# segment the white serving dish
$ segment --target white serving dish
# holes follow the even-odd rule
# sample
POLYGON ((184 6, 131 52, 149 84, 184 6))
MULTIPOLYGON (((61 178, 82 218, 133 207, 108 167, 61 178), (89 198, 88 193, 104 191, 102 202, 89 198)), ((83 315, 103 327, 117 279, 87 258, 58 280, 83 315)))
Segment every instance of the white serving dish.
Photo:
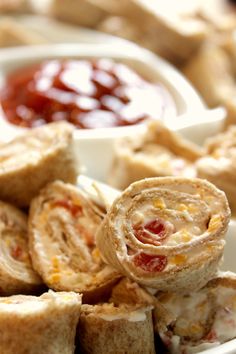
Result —
MULTIPOLYGON (((224 110, 208 112, 205 107, 201 99, 193 88, 177 70, 163 60, 150 53, 150 52, 128 42, 114 39, 112 42, 87 44, 83 43, 77 44, 55 44, 31 47, 22 47, 2 49, 0 53, 0 87, 4 83, 5 75, 15 69, 36 62, 52 58, 97 58, 106 57, 121 61, 126 63, 149 80, 159 82, 166 86, 176 105, 177 113, 170 109, 163 118, 165 122, 171 129, 179 131, 200 143, 209 135, 217 132, 221 129, 224 119, 224 110), (195 133, 194 125, 197 130, 197 136, 195 133)), ((144 129, 144 124, 130 127, 111 128, 91 130, 77 130, 75 134, 76 146, 81 163, 85 167, 84 171, 88 175, 100 180, 105 181, 112 159, 112 147, 114 139, 132 134, 136 134, 144 129)), ((5 133, 0 135, 0 139, 6 141, 22 131, 22 128, 9 124, 6 120, 0 119, 0 131, 5 133)))

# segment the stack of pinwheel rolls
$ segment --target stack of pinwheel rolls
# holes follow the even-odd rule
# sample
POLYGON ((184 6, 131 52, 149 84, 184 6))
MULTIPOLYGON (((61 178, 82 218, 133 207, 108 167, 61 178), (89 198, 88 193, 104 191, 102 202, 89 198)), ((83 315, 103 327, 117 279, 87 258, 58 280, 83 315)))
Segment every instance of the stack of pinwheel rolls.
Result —
MULTIPOLYGON (((236 318, 232 297, 236 295, 234 275, 217 275, 225 244, 225 236, 230 218, 230 211, 225 194, 212 184, 202 179, 182 177, 155 177, 135 182, 122 192, 107 209, 94 201, 85 190, 73 184, 77 179, 77 163, 73 150, 73 127, 65 123, 56 123, 48 126, 34 129, 23 136, 0 146, 0 155, 3 166, 0 175, 0 207, 0 338, 0 353, 8 354, 23 353, 72 354, 75 350, 75 338, 77 338, 77 349, 83 353, 95 354, 112 353, 153 354, 160 349, 155 343, 156 334, 174 354, 174 349, 168 345, 177 335, 180 350, 192 348, 192 340, 196 341, 198 349, 205 346, 208 338, 215 332, 214 346, 235 337, 234 327, 227 330, 227 334, 217 327, 222 314, 222 304, 226 301, 232 311, 231 322, 236 318), (184 329, 178 325, 186 315, 170 309, 183 298, 191 303, 196 294, 200 296, 199 307, 204 302, 203 318, 198 314, 203 327, 195 334, 192 323, 184 329), (8 175, 10 186, 4 193, 4 184, 8 175), (37 183, 30 184, 38 174, 37 183), (23 211, 18 206, 30 207, 23 211), (190 342, 185 343, 186 334, 190 342), (215 322, 210 321, 213 314, 215 322), (173 299, 170 306, 169 297, 173 299)), ((173 135, 167 134, 164 127, 156 125, 159 136, 169 136, 176 154, 181 150, 186 159, 194 160, 198 153, 173 135)), ((156 131, 148 131, 155 137, 156 131)))
POLYGON ((80 315, 81 295, 75 292, 45 292, 46 285, 40 275, 34 267, 31 253, 30 255, 27 209, 23 211, 17 207, 21 206, 28 207, 32 200, 47 183, 58 179, 74 183, 77 179, 78 167, 73 148, 73 127, 69 124, 61 122, 33 129, 7 143, 1 143, 0 148, 0 200, 0 252, 0 309, 0 353, 9 354, 23 354, 27 353, 34 354, 44 353, 51 354, 74 354, 76 329, 80 315))

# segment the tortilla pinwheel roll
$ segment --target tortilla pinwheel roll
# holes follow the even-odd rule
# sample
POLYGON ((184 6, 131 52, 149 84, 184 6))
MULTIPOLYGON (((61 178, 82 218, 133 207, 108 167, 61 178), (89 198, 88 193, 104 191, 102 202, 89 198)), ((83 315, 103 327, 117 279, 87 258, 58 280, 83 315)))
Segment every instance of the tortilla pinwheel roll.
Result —
POLYGON ((15 295, 10 297, 0 298, 0 352, 6 354, 43 354, 74 354, 75 342, 76 327, 79 320, 81 305, 81 295, 71 292, 65 292, 57 293, 50 291, 38 297, 32 296, 15 295))
POLYGON ((115 153, 110 173, 108 180, 110 185, 119 189, 123 189, 127 187, 132 183, 143 178, 154 177, 177 176, 196 177, 196 169, 193 163, 203 155, 203 151, 193 143, 183 138, 177 134, 171 131, 158 121, 150 123, 146 132, 134 137, 128 137, 118 140, 115 146, 115 153))
POLYGON ((236 173, 236 126, 232 126, 225 132, 217 135, 212 138, 207 138, 206 143, 207 155, 203 157, 196 162, 196 166, 199 178, 204 178, 215 184, 219 188, 223 190, 226 194, 232 211, 235 215, 236 209, 236 187, 235 183, 236 173))
POLYGON ((152 178, 139 181, 132 184, 114 202, 99 229, 96 238, 97 245, 105 261, 109 264, 128 277, 146 286, 162 290, 188 291, 204 286, 214 275, 222 255, 225 242, 224 238, 230 218, 230 212, 225 194, 209 182, 199 179, 190 179, 178 177, 165 177, 161 178, 152 178))
POLYGON ((155 354, 154 341, 154 337, 152 319, 152 306, 141 307, 128 305, 121 305, 116 307, 112 304, 105 303, 98 305, 82 305, 81 314, 78 329, 78 335, 81 349, 83 353, 90 354, 99 354, 104 353, 109 354, 118 353, 141 354, 155 354))
POLYGON ((198 291, 186 295, 182 295, 175 293, 164 293, 159 295, 158 299, 165 308, 171 313, 174 320, 168 324, 166 331, 160 333, 161 338, 171 353, 186 354, 197 353, 217 346, 236 337, 236 273, 227 272, 219 275, 215 278, 209 281, 207 285, 198 291))
POLYGON ((0 201, 0 295, 11 295, 19 293, 31 293, 37 291, 41 287, 42 283, 40 278, 33 269, 28 248, 28 241, 27 218, 25 214, 18 209, 11 205, 0 201))
POLYGON ((36 196, 41 188, 48 183, 58 179, 62 180, 66 182, 75 183, 77 176, 77 168, 73 148, 73 143, 72 139, 73 127, 69 123, 63 122, 57 122, 33 129, 26 132, 9 142, 0 145, 0 199, 7 201, 18 206, 28 206, 32 198, 36 196))
POLYGON ((30 208, 29 227, 30 249, 33 265, 44 281, 49 287, 55 290, 72 291, 80 292, 84 294, 83 300, 90 301, 95 297, 99 296, 118 280, 121 276, 112 268, 104 264, 101 259, 100 254, 95 245, 95 233, 102 220, 102 215, 100 210, 81 192, 75 186, 57 181, 49 185, 41 191, 40 195, 33 200, 30 208))

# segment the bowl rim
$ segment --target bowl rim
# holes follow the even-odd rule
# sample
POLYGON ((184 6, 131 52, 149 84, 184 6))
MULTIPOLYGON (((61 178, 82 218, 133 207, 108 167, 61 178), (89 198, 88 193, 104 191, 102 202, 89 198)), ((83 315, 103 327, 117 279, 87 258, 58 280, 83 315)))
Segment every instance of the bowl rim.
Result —
MULTIPOLYGON (((172 87, 172 91, 177 91, 180 98, 184 103, 186 111, 184 114, 188 113, 191 117, 191 113, 198 111, 204 111, 206 107, 203 101, 197 92, 184 76, 168 62, 147 50, 140 47, 132 43, 125 42, 115 46, 111 43, 84 43, 48 44, 28 46, 14 47, 1 49, 0 62, 0 72, 4 76, 4 69, 3 64, 7 65, 19 62, 19 67, 22 66, 22 62, 37 61, 53 58, 70 58, 77 57, 97 58, 106 57, 119 60, 135 61, 143 65, 147 66, 161 76, 160 82, 165 86, 164 80, 172 87)), ((96 137, 100 136, 107 137, 112 137, 121 136, 125 133, 142 130, 142 126, 147 122, 145 120, 144 124, 139 124, 128 126, 109 128, 83 129, 77 129, 75 134, 81 137, 96 137)), ((22 128, 9 123, 5 121, 5 126, 9 125, 13 131, 22 131, 22 128)), ((177 99, 173 97, 173 92, 171 92, 171 88, 167 87, 167 90, 174 101, 178 112, 178 104, 177 99)), ((181 116, 177 112, 175 116, 181 116)))

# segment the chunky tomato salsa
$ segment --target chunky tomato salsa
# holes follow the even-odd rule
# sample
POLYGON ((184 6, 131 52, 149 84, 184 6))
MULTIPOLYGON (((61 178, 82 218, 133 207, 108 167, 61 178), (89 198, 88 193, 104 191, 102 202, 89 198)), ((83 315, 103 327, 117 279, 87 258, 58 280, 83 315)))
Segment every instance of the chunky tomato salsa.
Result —
POLYGON ((88 60, 64 59, 62 60, 50 60, 20 69, 10 74, 7 78, 5 84, 0 93, 1 103, 5 118, 11 123, 23 127, 33 127, 56 121, 65 120, 73 124, 80 129, 87 129, 125 126, 137 124, 147 119, 160 119, 163 115, 167 106, 174 105, 166 89, 159 84, 155 84, 147 81, 126 65, 108 59, 88 60))

